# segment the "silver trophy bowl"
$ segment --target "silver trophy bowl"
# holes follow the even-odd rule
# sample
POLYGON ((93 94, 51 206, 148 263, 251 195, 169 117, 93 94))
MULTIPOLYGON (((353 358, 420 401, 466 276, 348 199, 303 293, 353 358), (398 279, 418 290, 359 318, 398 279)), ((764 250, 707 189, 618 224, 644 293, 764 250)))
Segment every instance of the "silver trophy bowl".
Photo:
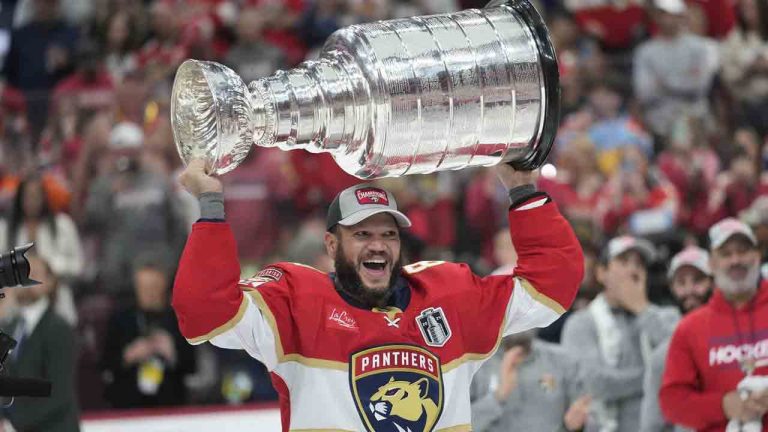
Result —
POLYGON ((482 9, 349 26, 332 34, 318 59, 246 84, 231 69, 213 62, 186 60, 178 69, 172 92, 171 117, 175 141, 183 162, 204 157, 210 173, 223 174, 235 168, 246 157, 251 145, 331 153, 343 171, 363 179, 430 173, 436 171, 508 163, 518 169, 533 169, 543 164, 551 148, 559 121, 559 75, 554 51, 543 20, 527 0, 494 0, 482 9))

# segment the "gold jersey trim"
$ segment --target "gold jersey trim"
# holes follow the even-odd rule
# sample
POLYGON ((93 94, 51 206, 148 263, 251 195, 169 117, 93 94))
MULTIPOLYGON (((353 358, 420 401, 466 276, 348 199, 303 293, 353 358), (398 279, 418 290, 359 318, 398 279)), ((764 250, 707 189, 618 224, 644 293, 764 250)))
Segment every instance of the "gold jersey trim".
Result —
POLYGON ((566 312, 565 308, 553 299, 543 294, 536 289, 531 283, 526 280, 522 278, 516 278, 529 295, 536 301, 551 309, 560 316, 566 312))
POLYGON ((224 324, 216 328, 207 334, 187 340, 190 344, 199 344, 207 341, 233 328, 243 317, 247 309, 248 304, 248 300, 243 296, 241 303, 235 316, 233 317, 224 324))
POLYGON ((285 356, 277 324, 274 316, 261 295, 260 291, 249 291, 248 293, 254 301, 269 325, 273 333, 276 354, 278 363, 293 361, 307 366, 326 369, 333 369, 343 371, 348 371, 348 366, 346 362, 341 362, 307 357, 294 353, 286 355, 285 356))

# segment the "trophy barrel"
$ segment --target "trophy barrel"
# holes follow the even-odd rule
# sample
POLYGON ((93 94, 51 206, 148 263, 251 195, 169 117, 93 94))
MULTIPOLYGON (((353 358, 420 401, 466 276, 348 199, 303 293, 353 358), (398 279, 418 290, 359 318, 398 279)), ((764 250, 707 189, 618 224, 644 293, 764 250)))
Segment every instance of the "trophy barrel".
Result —
POLYGON ((350 26, 334 33, 327 41, 318 60, 304 62, 296 68, 259 79, 246 86, 234 72, 216 63, 189 61, 180 66, 174 85, 171 111, 176 142, 182 159, 205 156, 212 172, 222 174, 234 168, 245 157, 251 145, 331 153, 342 170, 360 178, 366 179, 508 163, 519 169, 532 169, 542 165, 550 150, 559 121, 559 77, 554 51, 541 17, 526 0, 493 0, 487 7, 448 14, 398 19, 350 26))

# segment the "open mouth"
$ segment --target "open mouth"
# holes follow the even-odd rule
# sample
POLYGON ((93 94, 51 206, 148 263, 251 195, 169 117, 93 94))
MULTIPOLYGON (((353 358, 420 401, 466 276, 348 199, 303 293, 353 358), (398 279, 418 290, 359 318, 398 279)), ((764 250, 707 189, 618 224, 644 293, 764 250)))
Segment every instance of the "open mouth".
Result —
POLYGON ((362 264, 363 270, 367 273, 372 277, 382 277, 386 275, 387 260, 378 258, 376 259, 371 259, 363 261, 362 264))
POLYGON ((742 266, 735 266, 730 269, 728 273, 731 278, 733 279, 740 280, 746 277, 748 270, 742 266))

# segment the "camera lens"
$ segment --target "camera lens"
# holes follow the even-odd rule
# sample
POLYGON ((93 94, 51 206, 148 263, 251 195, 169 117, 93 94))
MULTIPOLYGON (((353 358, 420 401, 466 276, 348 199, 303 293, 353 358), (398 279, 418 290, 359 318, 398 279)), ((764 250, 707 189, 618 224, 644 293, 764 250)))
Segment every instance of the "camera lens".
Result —
POLYGON ((29 279, 30 269, 30 263, 24 255, 33 245, 32 243, 13 249, 7 253, 0 255, 0 288, 33 285, 38 282, 29 279))

